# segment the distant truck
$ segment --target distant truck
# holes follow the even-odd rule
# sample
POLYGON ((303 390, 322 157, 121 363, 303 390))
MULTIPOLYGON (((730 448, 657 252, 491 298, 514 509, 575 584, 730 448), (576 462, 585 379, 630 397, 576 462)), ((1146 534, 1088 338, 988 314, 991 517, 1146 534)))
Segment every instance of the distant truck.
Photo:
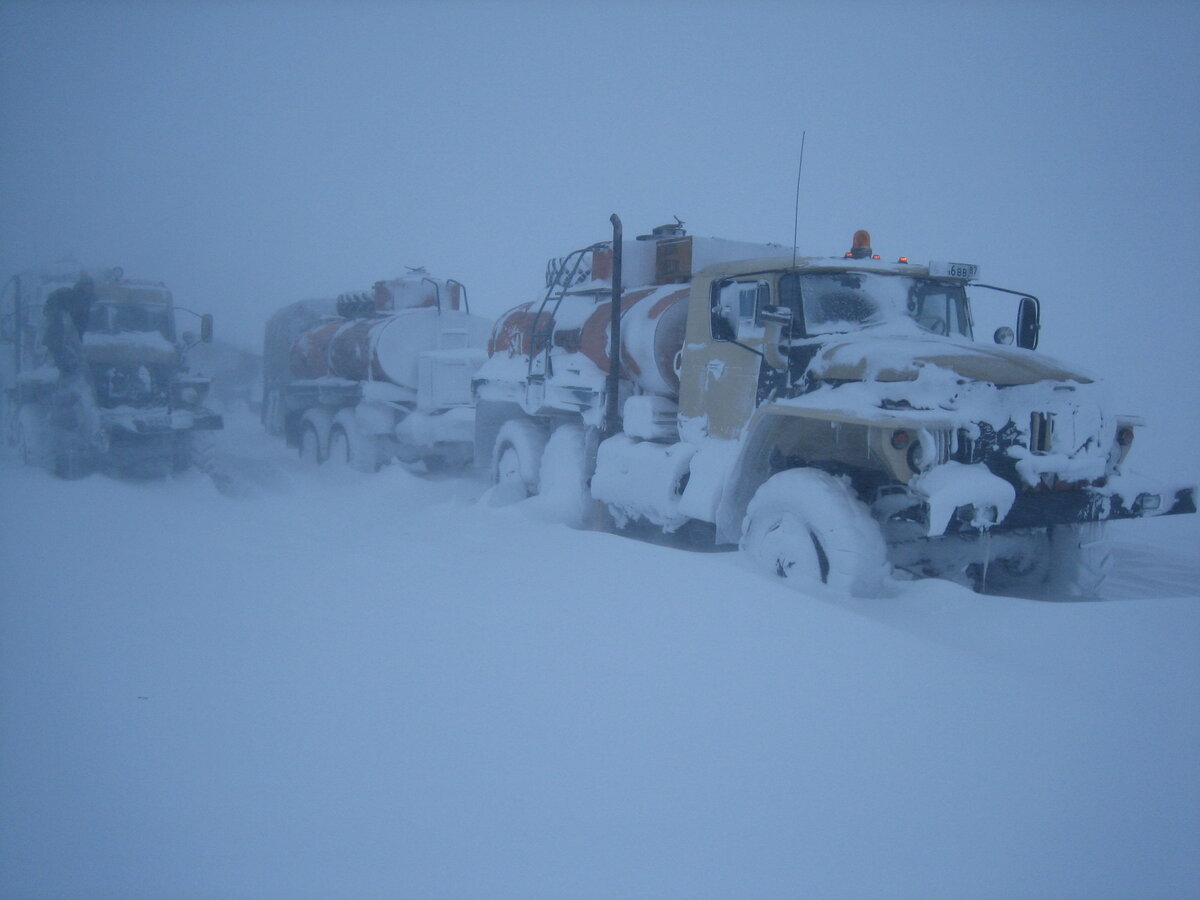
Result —
POLYGON ((491 321, 470 313, 465 286, 456 280, 434 278, 420 268, 393 280, 376 282, 370 291, 343 294, 335 300, 305 300, 288 305, 269 318, 264 337, 262 422, 269 433, 282 436, 311 464, 345 465, 371 472, 393 459, 411 463, 423 462, 427 469, 460 468, 472 461, 475 428, 470 379, 483 360, 491 321))
POLYGON ((47 353, 45 303, 59 288, 70 288, 80 280, 80 268, 66 266, 14 275, 0 292, 0 392, 7 437, 26 463, 41 466, 63 477, 78 477, 96 470, 130 477, 156 477, 204 463, 211 454, 211 433, 224 427, 222 417, 205 406, 210 379, 189 373, 186 352, 198 343, 212 341, 212 315, 199 315, 200 332, 178 334, 172 294, 163 283, 125 278, 120 267, 86 274, 94 286, 94 298, 81 339, 84 364, 78 378, 84 398, 64 389, 63 376, 47 353))
POLYGON ((564 506, 584 521, 601 507, 618 527, 684 531, 718 545, 739 545, 767 571, 798 585, 869 595, 881 592, 887 572, 951 578, 977 589, 1036 592, 1049 583, 1062 593, 1092 594, 1103 575, 1103 560, 1094 551, 1095 530, 1107 520, 1195 512, 1193 486, 1157 487, 1124 471, 1138 420, 1112 414, 1093 380, 1036 352, 1041 304, 1034 296, 980 284, 975 264, 882 261, 861 231, 844 257, 799 257, 789 248, 692 237, 677 223, 625 242, 615 215, 613 238, 549 262, 545 295, 500 316, 475 381, 477 461, 491 470, 493 503, 549 490, 573 495, 564 506), (971 296, 985 291, 1014 299, 1018 317, 986 343, 976 343, 971 296))

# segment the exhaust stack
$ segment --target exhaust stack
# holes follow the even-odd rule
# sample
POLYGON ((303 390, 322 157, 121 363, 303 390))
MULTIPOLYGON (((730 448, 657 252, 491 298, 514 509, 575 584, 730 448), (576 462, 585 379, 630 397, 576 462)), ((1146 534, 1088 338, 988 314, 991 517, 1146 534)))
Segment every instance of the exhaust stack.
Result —
POLYGON ((611 315, 609 359, 610 363, 606 381, 606 405, 604 429, 604 436, 609 437, 617 433, 621 428, 619 410, 619 387, 621 366, 620 359, 620 329, 622 286, 622 252, 623 230, 620 218, 614 213, 610 218, 613 227, 612 252, 611 315))

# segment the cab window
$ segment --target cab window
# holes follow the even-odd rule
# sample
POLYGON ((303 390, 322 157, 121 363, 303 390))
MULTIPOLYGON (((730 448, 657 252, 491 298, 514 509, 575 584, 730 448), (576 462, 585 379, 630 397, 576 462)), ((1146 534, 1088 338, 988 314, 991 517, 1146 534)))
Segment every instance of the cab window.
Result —
POLYGON ((712 289, 712 336, 718 340, 741 340, 762 336, 761 310, 770 304, 770 283, 761 279, 731 280, 714 282, 712 289))

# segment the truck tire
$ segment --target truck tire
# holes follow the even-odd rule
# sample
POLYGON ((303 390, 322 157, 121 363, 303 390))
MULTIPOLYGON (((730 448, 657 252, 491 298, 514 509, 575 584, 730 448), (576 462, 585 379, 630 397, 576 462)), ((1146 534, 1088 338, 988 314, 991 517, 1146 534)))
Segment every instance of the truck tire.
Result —
POLYGON ((595 463, 595 445, 589 447, 588 432, 583 424, 569 423, 556 428, 546 444, 539 473, 539 503, 547 517, 574 528, 590 528, 601 518, 601 505, 591 497, 590 480, 595 463))
POLYGON ((328 456, 327 461, 330 465, 349 469, 352 461, 352 453, 350 439, 342 425, 336 423, 330 431, 328 456))
POLYGON ((19 408, 14 427, 14 440, 21 461, 26 465, 43 467, 48 463, 46 449, 46 423, 36 407, 30 404, 24 404, 19 408))
POLYGON ((799 590, 837 593, 868 597, 881 596, 888 570, 885 545, 879 527, 869 512, 842 481, 822 471, 800 468, 777 473, 762 485, 751 500, 743 524, 741 547, 759 566, 780 577, 799 590))
POLYGON ((261 419, 267 433, 277 437, 285 432, 286 409, 281 392, 277 390, 264 391, 264 399, 261 415, 261 419))
POLYGON ((987 568, 984 583, 974 585, 982 593, 1008 595, 1046 601, 1099 600, 1112 563, 1111 547, 1103 539, 1104 523, 1089 523, 1077 525, 1059 525, 1037 530, 1023 536, 1026 544, 1019 557, 992 559, 987 568))
POLYGON ((329 461, 367 473, 377 472, 381 465, 381 456, 378 436, 363 433, 356 420, 353 409, 345 408, 335 414, 330 432, 328 455, 329 461))
POLYGON ((538 492, 542 456, 546 445, 546 433, 535 421, 528 419, 514 419, 505 422, 498 432, 492 455, 491 472, 492 487, 487 493, 487 502, 494 506, 508 505, 525 499, 538 492))
POLYGON ((298 451, 300 460, 307 465, 317 466, 323 463, 326 459, 321 447, 320 436, 316 427, 311 423, 305 423, 301 430, 298 451))
POLYGON ((1049 530, 1050 570, 1046 580, 1048 599, 1071 600, 1101 600, 1104 585, 1112 566, 1112 546, 1104 539, 1105 523, 1088 523, 1079 525, 1056 525, 1049 530))
POLYGON ((327 411, 319 409, 310 409, 301 417, 298 447, 299 457, 303 463, 314 467, 322 464, 328 459, 329 441, 332 424, 332 417, 327 411))

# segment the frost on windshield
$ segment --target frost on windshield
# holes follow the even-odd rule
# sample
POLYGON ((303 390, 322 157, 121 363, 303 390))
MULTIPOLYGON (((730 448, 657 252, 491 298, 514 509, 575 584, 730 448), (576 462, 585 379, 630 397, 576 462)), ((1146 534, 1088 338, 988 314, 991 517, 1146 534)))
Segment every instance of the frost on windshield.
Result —
POLYGON ((780 302, 792 308, 795 321, 802 323, 805 334, 812 335, 849 332, 867 327, 885 327, 890 331, 913 333, 917 331, 970 338, 971 334, 964 291, 962 286, 925 278, 861 272, 826 272, 822 273, 789 273, 779 280, 780 302))

